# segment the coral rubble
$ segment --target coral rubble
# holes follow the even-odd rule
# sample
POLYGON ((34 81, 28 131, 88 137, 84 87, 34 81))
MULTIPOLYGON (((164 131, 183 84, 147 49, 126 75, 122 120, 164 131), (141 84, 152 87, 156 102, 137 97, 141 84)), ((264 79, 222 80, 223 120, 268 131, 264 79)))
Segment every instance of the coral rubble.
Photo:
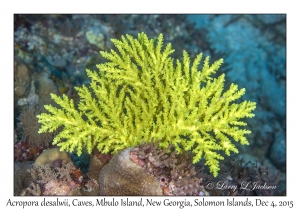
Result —
MULTIPOLYGON (((73 162, 68 162, 64 160, 57 159, 52 165, 46 164, 42 166, 35 166, 29 170, 31 174, 33 180, 31 184, 20 194, 23 195, 82 195, 86 192, 99 191, 99 186, 96 180, 91 179, 87 176, 82 174, 80 170, 74 167, 73 162)), ((97 193, 93 193, 94 195, 97 193)))

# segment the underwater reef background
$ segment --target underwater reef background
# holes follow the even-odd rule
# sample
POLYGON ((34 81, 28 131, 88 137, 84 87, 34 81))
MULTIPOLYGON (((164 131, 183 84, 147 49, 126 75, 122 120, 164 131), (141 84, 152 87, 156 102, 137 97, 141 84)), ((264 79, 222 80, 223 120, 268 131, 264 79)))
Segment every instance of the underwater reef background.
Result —
MULTIPOLYGON (((222 162, 225 168, 230 165, 230 161, 243 158, 244 164, 250 161, 260 166, 268 167, 271 172, 278 171, 280 175, 279 189, 284 192, 286 184, 285 176, 286 172, 286 15, 243 15, 239 14, 231 15, 90 15, 43 15, 15 14, 14 19, 14 104, 15 148, 14 159, 17 164, 35 161, 42 151, 52 147, 51 142, 55 133, 38 134, 39 125, 35 116, 43 111, 43 105, 51 103, 50 92, 60 95, 65 94, 76 102, 79 98, 73 87, 89 83, 85 69, 96 70, 95 65, 104 61, 99 54, 100 50, 107 50, 112 49, 111 38, 120 38, 121 35, 128 34, 135 36, 140 32, 144 32, 151 38, 163 33, 165 42, 170 42, 176 51, 172 54, 174 58, 182 59, 182 50, 186 50, 193 60, 201 51, 214 61, 220 58, 224 58, 224 63, 217 74, 226 73, 225 89, 233 82, 246 89, 245 99, 257 102, 254 119, 247 120, 248 128, 252 133, 248 136, 249 146, 238 146, 239 154, 233 156, 222 162)), ((89 154, 85 153, 79 157, 70 153, 74 165, 84 173, 88 171, 90 159, 89 154)), ((204 164, 200 162, 195 166, 200 168, 204 164)))

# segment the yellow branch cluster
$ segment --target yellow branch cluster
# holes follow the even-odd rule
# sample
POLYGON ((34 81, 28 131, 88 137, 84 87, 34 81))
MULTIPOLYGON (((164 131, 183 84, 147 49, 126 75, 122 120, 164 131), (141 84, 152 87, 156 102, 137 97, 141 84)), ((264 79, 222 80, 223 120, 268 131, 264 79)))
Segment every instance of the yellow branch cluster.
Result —
POLYGON ((243 144, 249 144, 245 136, 251 131, 240 128, 247 125, 241 119, 255 116, 252 112, 256 106, 256 102, 246 101, 239 103, 233 103, 245 93, 245 89, 238 89, 238 85, 232 84, 228 90, 223 91, 224 81, 224 74, 216 78, 211 77, 219 68, 224 59, 218 60, 211 65, 209 63, 209 57, 205 57, 201 71, 198 67, 202 58, 202 54, 198 55, 192 63, 187 53, 184 50, 182 62, 173 59, 170 54, 174 51, 170 43, 163 47, 163 35, 159 35, 157 39, 149 39, 145 33, 140 33, 136 39, 129 35, 122 36, 121 40, 111 39, 118 51, 112 50, 108 52, 99 52, 108 62, 97 65, 99 71, 95 72, 86 70, 91 82, 89 86, 75 87, 81 99, 76 109, 73 100, 65 96, 61 97, 51 94, 52 99, 58 104, 60 108, 49 105, 44 106, 48 113, 43 113, 37 116, 42 125, 39 132, 54 131, 61 126, 62 130, 55 138, 53 143, 58 145, 61 149, 72 152, 75 148, 79 156, 84 146, 90 154, 92 149, 96 148, 105 153, 115 153, 125 148, 138 145, 143 141, 160 140, 160 147, 167 148, 171 143, 179 153, 183 150, 192 150, 194 155, 193 162, 198 162, 203 156, 213 175, 217 176, 219 169, 219 160, 225 159, 216 151, 223 150, 228 156, 231 152, 238 153, 237 149, 233 143, 232 139, 243 144))

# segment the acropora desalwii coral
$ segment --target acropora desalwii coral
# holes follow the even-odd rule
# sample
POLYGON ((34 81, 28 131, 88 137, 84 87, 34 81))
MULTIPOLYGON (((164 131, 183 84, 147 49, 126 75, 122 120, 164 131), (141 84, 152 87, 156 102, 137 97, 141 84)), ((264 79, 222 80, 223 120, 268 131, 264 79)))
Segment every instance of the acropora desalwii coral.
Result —
POLYGON ((170 56, 174 51, 170 43, 163 47, 163 34, 159 35, 157 39, 149 39, 145 33, 139 33, 136 39, 129 35, 124 36, 120 39, 111 39, 118 51, 112 50, 108 52, 100 51, 101 55, 109 61, 97 65, 98 71, 86 70, 91 82, 89 86, 75 87, 80 97, 79 105, 75 105, 73 100, 64 95, 60 97, 51 93, 52 98, 60 108, 50 105, 44 105, 47 112, 37 116, 42 125, 39 132, 53 132, 59 128, 63 128, 54 138, 53 143, 58 145, 60 149, 72 152, 75 148, 80 156, 84 146, 90 154, 94 147, 104 153, 116 153, 125 148, 138 145, 143 141, 149 142, 153 139, 160 141, 159 146, 163 149, 173 145, 178 154, 184 150, 192 150, 194 164, 204 157, 213 175, 217 176, 219 169, 219 160, 225 159, 216 151, 223 150, 228 156, 231 152, 238 153, 237 147, 232 143, 232 139, 244 145, 249 144, 245 136, 251 131, 241 128, 248 125, 240 119, 254 117, 252 112, 256 106, 256 102, 246 101, 233 103, 245 93, 245 88, 239 89, 236 84, 231 84, 228 90, 223 91, 224 87, 225 75, 223 74, 216 78, 211 77, 219 68, 224 59, 220 59, 209 65, 209 57, 205 57, 201 71, 198 67, 202 59, 202 53, 198 55, 192 63, 187 52, 183 50, 183 61, 175 60, 170 56))

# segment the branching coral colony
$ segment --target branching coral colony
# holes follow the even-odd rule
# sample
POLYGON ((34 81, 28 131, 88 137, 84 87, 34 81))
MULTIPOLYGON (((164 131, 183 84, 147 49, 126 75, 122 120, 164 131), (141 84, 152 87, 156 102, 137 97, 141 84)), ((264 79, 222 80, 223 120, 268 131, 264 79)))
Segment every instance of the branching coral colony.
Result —
POLYGON ((213 175, 217 176, 219 169, 219 161, 225 158, 216 152, 222 149, 228 156, 231 152, 238 153, 237 149, 231 140, 233 139, 243 145, 249 144, 245 136, 252 131, 240 128, 248 125, 240 119, 247 118, 252 118, 256 103, 249 101, 244 101, 240 103, 233 103, 245 93, 245 88, 239 90, 237 84, 233 84, 223 93, 224 80, 224 74, 216 78, 211 77, 219 68, 224 59, 217 60, 209 66, 209 56, 204 59, 202 70, 197 70, 202 58, 202 53, 198 55, 192 63, 187 52, 183 50, 183 61, 175 60, 169 55, 174 52, 170 43, 163 47, 163 34, 159 35, 157 39, 149 39, 145 33, 140 33, 136 39, 129 35, 122 36, 121 40, 111 39, 118 51, 100 52, 108 62, 97 65, 99 71, 95 72, 86 70, 91 82, 89 86, 76 87, 81 100, 76 108, 73 100, 64 95, 60 97, 51 93, 52 99, 58 104, 60 108, 49 105, 44 105, 47 112, 37 116, 42 125, 39 131, 41 133, 55 130, 62 126, 62 131, 57 134, 53 141, 60 149, 72 152, 75 148, 79 156, 84 146, 90 154, 94 147, 104 153, 115 153, 125 148, 138 145, 143 141, 160 141, 159 146, 164 149, 173 144, 178 154, 184 150, 193 150, 193 163, 198 162, 203 156, 213 175))

